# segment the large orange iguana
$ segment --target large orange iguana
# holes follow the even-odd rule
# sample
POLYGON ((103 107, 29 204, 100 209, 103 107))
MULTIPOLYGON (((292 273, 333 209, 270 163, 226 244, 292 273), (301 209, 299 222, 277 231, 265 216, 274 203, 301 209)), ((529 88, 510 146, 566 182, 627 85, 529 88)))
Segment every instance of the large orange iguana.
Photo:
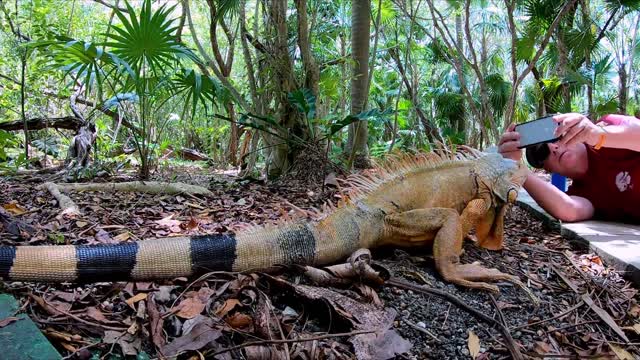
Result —
POLYGON ((411 155, 392 161, 367 175, 351 176, 350 181, 354 188, 346 202, 324 213, 322 219, 293 221, 238 232, 232 235, 205 235, 169 238, 103 245, 34 246, 0 246, 0 278, 11 281, 82 282, 161 279, 188 276, 207 271, 242 271, 263 270, 278 264, 324 265, 343 259, 359 248, 372 248, 386 245, 406 247, 432 246, 437 269, 445 280, 462 286, 497 291, 498 287, 487 282, 504 280, 519 283, 517 277, 477 265, 459 263, 464 236, 475 226, 478 245, 490 249, 501 249, 503 241, 503 218, 508 205, 514 202, 524 179, 516 162, 505 159, 496 153, 484 153, 465 147, 455 153, 443 152, 411 155))

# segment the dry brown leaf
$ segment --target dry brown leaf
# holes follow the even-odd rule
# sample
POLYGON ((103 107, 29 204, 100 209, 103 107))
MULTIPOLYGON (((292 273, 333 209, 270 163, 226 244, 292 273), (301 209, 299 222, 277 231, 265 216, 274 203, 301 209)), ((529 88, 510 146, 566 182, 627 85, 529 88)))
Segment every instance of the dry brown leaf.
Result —
POLYGON ((92 318, 100 322, 108 322, 108 320, 100 310, 95 307, 90 307, 88 308, 87 309, 87 315, 92 318))
POLYGON ((252 318, 249 316, 245 314, 241 313, 235 313, 226 319, 226 321, 232 328, 237 329, 242 329, 250 326, 253 322, 252 318))
POLYGON ((216 315, 220 317, 224 317, 227 313, 234 309, 237 305, 240 305, 240 301, 237 299, 233 298, 225 301, 225 302, 215 313, 216 315))
POLYGON ((634 357, 627 351, 623 348, 617 345, 609 343, 609 346, 613 352, 614 352, 618 359, 623 360, 634 360, 634 357))
POLYGON ((205 323, 196 324, 189 333, 177 338, 162 348, 161 352, 166 357, 173 357, 183 351, 196 350, 200 350, 212 342, 219 338, 223 333, 219 330, 211 327, 205 323))
POLYGON ((192 319, 198 315, 204 310, 206 305, 201 302, 198 298, 191 297, 182 301, 178 306, 179 311, 175 314, 179 317, 186 319, 192 319))
POLYGON ((135 310, 134 306, 133 305, 138 302, 146 299, 148 295, 147 293, 140 293, 126 300, 126 302, 129 306, 135 310))
POLYGON ((150 323, 150 328, 153 342, 155 346, 160 350, 166 343, 163 332, 163 328, 164 320, 161 315, 156 304, 155 295, 150 297, 149 296, 147 309, 149 317, 150 323))
POLYGON ((551 346, 547 343, 538 341, 539 342, 535 342, 534 349, 535 352, 539 354, 544 355, 549 354, 551 350, 551 346))
POLYGON ((196 218, 192 217, 191 217, 188 223, 185 224, 184 227, 187 230, 192 230, 198 228, 199 224, 198 220, 196 218))
POLYGON ((13 203, 4 204, 3 207, 6 211, 14 215, 20 215, 25 214, 26 210, 16 203, 12 202, 13 203))
POLYGON ((72 293, 60 291, 54 291, 53 293, 55 296, 56 297, 63 300, 67 302, 71 302, 75 301, 76 295, 75 293, 72 293))
POLYGON ((3 328, 10 324, 19 320, 19 318, 15 317, 8 317, 1 320, 0 321, 0 328, 3 328))
POLYGON ((114 241, 119 242, 123 242, 127 240, 131 237, 131 234, 129 232, 126 232, 122 233, 113 238, 114 241))
POLYGON ((114 243, 114 242, 109 233, 103 229, 99 229, 95 236, 94 236, 97 241, 101 243, 109 244, 114 243))
POLYGON ((83 228, 88 225, 88 223, 83 221, 76 221, 75 224, 78 228, 83 228))
POLYGON ((473 331, 469 330, 468 333, 468 348, 472 358, 476 359, 480 352, 480 342, 478 337, 473 331))
POLYGON ((181 232, 180 226, 182 222, 180 220, 176 220, 172 219, 174 215, 175 214, 172 214, 160 220, 155 221, 155 223, 170 230, 172 232, 181 232))

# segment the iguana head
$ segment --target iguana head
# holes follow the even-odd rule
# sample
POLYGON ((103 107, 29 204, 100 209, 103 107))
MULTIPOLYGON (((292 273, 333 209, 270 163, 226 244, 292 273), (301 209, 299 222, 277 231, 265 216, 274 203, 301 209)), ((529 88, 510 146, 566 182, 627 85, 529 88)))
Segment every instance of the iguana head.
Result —
POLYGON ((504 216, 510 205, 515 203, 519 191, 526 179, 526 169, 520 164, 513 160, 504 158, 498 153, 491 152, 479 159, 476 173, 478 177, 478 181, 481 191, 488 191, 491 195, 491 204, 490 208, 481 220, 476 227, 476 236, 478 240, 478 245, 491 250, 500 250, 503 246, 504 216))

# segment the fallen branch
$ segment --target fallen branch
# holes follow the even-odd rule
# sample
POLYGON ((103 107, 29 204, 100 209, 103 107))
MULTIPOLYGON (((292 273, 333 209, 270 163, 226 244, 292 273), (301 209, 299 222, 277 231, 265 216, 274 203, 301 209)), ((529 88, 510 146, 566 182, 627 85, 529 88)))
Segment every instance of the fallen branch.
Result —
POLYGON ((134 182, 108 183, 74 183, 56 184, 61 191, 77 191, 81 192, 86 191, 123 192, 138 192, 156 194, 167 194, 171 195, 184 194, 213 196, 213 193, 204 187, 182 183, 171 183, 148 181, 138 181, 134 182))
POLYGON ((85 191, 124 192, 139 192, 157 194, 167 194, 172 195, 183 194, 213 196, 213 193, 202 187, 188 184, 180 183, 146 182, 99 183, 80 183, 58 184, 47 182, 41 186, 45 188, 55 197, 63 211, 60 215, 81 215, 81 212, 76 204, 67 196, 62 192, 73 191, 81 192, 85 191))
MULTIPOLYGON (((29 130, 39 130, 47 128, 65 129, 72 130, 78 130, 82 124, 82 120, 73 116, 67 116, 63 117, 53 118, 38 117, 27 120, 26 125, 29 130)), ((9 131, 18 131, 24 129, 24 122, 21 120, 0 123, 0 130, 9 131)))
POLYGON ((58 202, 60 208, 62 208, 62 212, 61 215, 70 215, 72 216, 77 215, 81 215, 81 212, 76 204, 66 195, 62 194, 61 190, 57 184, 49 182, 43 183, 43 187, 47 189, 58 202))
MULTIPOLYGON (((497 327, 501 332, 503 336, 507 339, 511 337, 509 330, 499 322, 492 318, 473 308, 454 295, 448 293, 440 290, 418 285, 412 284, 397 278, 392 278, 385 282, 385 285, 389 286, 393 286, 404 289, 437 296, 443 298, 488 324, 497 327)), ((523 356, 518 348, 513 346, 515 344, 507 342, 507 346, 513 359, 524 359, 523 356)))

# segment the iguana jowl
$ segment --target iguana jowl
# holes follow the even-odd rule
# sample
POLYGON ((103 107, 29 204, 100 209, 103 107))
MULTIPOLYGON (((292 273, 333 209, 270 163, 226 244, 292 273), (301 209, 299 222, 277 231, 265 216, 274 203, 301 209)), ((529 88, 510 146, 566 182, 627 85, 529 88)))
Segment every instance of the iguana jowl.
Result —
POLYGON ((455 153, 441 152, 406 156, 391 162, 368 175, 351 176, 350 181, 354 188, 348 201, 326 213, 321 220, 289 222, 274 226, 260 227, 230 235, 206 235, 170 238, 106 245, 32 246, 0 247, 0 278, 13 281, 82 282, 133 280, 147 280, 188 276, 207 271, 240 271, 263 270, 278 264, 324 265, 343 259, 359 248, 372 248, 385 245, 411 247, 432 245, 436 267, 445 280, 463 286, 497 291, 497 287, 486 282, 502 280, 517 282, 517 277, 473 264, 459 264, 464 236, 475 226, 479 246, 495 250, 503 247, 503 218, 508 205, 514 202, 524 179, 516 162, 502 158, 498 153, 485 153, 466 148, 455 153))

